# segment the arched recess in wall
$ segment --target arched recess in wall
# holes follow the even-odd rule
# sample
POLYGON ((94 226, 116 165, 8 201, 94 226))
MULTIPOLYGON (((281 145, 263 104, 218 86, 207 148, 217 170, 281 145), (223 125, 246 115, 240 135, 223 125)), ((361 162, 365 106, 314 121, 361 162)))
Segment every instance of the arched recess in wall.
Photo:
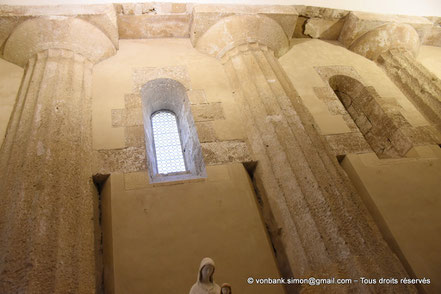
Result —
POLYGON ((143 114, 144 130, 146 142, 146 154, 150 183, 201 178, 206 177, 205 165, 203 159, 202 151, 191 111, 188 97, 186 93, 186 89, 182 84, 175 80, 166 78, 160 78, 148 82, 142 87, 141 92, 143 114), (160 111, 167 111, 175 115, 179 134, 186 171, 177 173, 165 174, 158 173, 158 164, 155 149, 152 122, 152 115, 160 111))
POLYGON ((348 76, 342 75, 334 75, 329 80, 329 84, 365 138, 368 143, 379 158, 395 158, 404 156, 412 147, 412 143, 409 138, 405 137, 399 129, 387 115, 379 104, 375 97, 380 97, 373 87, 367 87, 357 80, 348 76))

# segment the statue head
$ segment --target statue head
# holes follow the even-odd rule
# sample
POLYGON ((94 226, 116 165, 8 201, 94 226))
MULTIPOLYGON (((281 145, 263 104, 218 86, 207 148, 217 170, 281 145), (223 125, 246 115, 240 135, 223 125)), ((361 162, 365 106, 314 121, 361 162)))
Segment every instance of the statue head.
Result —
POLYGON ((225 284, 222 284, 221 290, 221 294, 232 294, 231 285, 227 283, 223 283, 225 284))
MULTIPOLYGON (((197 277, 197 281, 192 287, 189 294, 217 294, 221 293, 221 288, 214 281, 213 277, 215 269, 215 265, 214 261, 210 258, 207 257, 202 259, 199 269, 197 277)), ((226 292, 229 293, 231 292, 226 292)))
POLYGON ((201 270, 200 276, 201 282, 206 283, 212 282, 213 279, 212 278, 214 272, 214 268, 213 265, 209 264, 205 264, 201 270))
POLYGON ((209 283, 213 283, 213 275, 215 270, 215 266, 214 262, 211 258, 205 257, 201 262, 199 271, 198 280, 201 283, 205 283, 205 284, 209 283))

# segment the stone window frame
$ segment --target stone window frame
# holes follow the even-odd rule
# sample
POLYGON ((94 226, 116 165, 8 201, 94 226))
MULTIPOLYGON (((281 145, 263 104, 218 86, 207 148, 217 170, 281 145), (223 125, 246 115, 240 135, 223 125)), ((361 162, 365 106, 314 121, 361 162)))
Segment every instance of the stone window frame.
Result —
POLYGON ((187 89, 179 82, 175 80, 167 78, 158 78, 147 82, 142 86, 141 91, 142 108, 146 149, 147 166, 150 183, 156 183, 206 178, 206 173, 202 150, 198 137, 197 131, 191 111, 189 99, 187 95, 187 89), (157 162, 153 136, 153 132, 151 118, 153 114, 161 110, 166 111, 170 111, 176 115, 177 122, 186 171, 166 174, 159 174, 157 168, 157 162))

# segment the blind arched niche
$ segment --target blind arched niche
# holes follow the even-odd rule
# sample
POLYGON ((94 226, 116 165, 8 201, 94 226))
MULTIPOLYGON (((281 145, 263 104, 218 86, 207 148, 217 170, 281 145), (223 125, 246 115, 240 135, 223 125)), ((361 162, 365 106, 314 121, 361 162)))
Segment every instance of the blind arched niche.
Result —
POLYGON ((186 89, 182 84, 175 80, 166 78, 160 78, 148 82, 142 87, 141 92, 144 127, 146 142, 147 165, 151 183, 192 179, 206 177, 205 165, 203 159, 202 151, 190 107, 189 100, 186 93, 186 89), (176 115, 177 123, 182 146, 185 164, 187 171, 182 173, 162 175, 158 173, 153 134, 151 115, 159 111, 170 111, 176 115))
POLYGON ((395 158, 405 156, 412 146, 410 139, 404 136, 400 130, 382 108, 378 102, 379 96, 373 87, 365 86, 357 80, 348 76, 342 75, 334 75, 329 80, 329 84, 363 135, 369 145, 379 158, 395 158))

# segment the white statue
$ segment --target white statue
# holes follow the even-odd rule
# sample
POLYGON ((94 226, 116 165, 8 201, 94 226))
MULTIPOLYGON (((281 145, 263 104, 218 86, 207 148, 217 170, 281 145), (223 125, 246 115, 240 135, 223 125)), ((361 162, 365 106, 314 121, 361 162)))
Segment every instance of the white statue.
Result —
POLYGON ((223 283, 225 284, 222 284, 221 289, 221 294, 232 294, 231 285, 227 283, 223 283))
POLYGON ((189 294, 217 294, 221 293, 221 288, 215 283, 213 279, 213 275, 215 270, 215 266, 214 262, 211 258, 205 257, 201 262, 198 273, 197 281, 192 287, 189 294))

